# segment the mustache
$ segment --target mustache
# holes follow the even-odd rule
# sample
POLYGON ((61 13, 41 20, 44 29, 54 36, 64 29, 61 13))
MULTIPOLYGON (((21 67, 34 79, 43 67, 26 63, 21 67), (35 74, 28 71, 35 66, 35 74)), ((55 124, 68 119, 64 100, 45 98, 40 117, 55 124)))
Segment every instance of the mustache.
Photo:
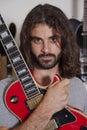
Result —
POLYGON ((55 55, 51 53, 47 53, 49 54, 41 54, 37 57, 40 58, 46 56, 50 56, 55 57, 55 55))

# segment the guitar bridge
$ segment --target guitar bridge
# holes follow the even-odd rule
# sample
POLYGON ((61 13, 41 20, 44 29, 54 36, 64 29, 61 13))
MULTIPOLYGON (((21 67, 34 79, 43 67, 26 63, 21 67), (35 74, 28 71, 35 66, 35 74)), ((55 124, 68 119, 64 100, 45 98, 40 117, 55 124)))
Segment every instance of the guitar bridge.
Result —
POLYGON ((53 119, 51 120, 49 121, 51 122, 49 122, 44 130, 55 130, 59 127, 58 126, 55 120, 53 119))
POLYGON ((36 108, 39 104, 41 101, 43 97, 43 94, 40 94, 36 96, 31 99, 27 100, 26 102, 30 110, 32 110, 36 108))

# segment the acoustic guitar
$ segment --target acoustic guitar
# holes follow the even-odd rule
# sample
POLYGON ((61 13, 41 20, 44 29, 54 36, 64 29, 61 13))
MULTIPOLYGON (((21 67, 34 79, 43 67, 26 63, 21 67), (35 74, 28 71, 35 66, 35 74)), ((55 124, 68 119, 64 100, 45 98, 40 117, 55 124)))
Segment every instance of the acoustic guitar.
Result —
MULTIPOLYGON (((27 66, 25 61, 21 54, 19 49, 11 34, 4 21, 1 15, 0 16, 0 37, 1 43, 10 61, 10 62, 14 69, 17 76, 18 80, 16 81, 8 87, 5 93, 5 96, 4 101, 6 106, 8 110, 18 118, 21 122, 27 119, 27 118, 38 105, 41 101, 45 93, 45 91, 44 90, 39 88, 37 83, 35 81, 28 67, 27 66)), ((87 130, 87 117, 84 113, 77 109, 70 106, 69 105, 67 109, 65 108, 62 110, 54 114, 49 122, 46 127, 45 130, 57 130, 55 129, 64 130, 87 130)), ((57 80, 56 76, 55 78, 55 82, 57 80)))

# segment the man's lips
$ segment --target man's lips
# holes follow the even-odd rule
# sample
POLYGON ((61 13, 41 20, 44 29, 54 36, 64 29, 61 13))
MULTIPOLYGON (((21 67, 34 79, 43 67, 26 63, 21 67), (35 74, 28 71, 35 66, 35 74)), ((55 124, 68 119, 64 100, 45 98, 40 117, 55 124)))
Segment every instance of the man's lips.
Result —
POLYGON ((40 59, 47 60, 51 60, 52 58, 52 56, 43 56, 39 58, 42 58, 40 59))

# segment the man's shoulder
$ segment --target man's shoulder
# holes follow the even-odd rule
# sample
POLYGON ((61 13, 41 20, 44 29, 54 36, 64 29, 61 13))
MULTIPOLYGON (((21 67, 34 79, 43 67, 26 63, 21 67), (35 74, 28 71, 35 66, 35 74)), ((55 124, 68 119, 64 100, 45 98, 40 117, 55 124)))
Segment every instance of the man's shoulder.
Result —
POLYGON ((79 85, 84 86, 82 80, 81 79, 77 77, 74 77, 70 79, 70 84, 73 85, 79 85))
POLYGON ((70 79, 70 90, 76 91, 79 90, 79 92, 83 92, 84 94, 86 92, 87 94, 87 90, 86 87, 80 78, 76 77, 74 77, 70 79))
POLYGON ((6 78, 5 78, 1 80, 0 81, 0 88, 6 87, 7 86, 11 84, 16 78, 15 78, 11 76, 6 78))

